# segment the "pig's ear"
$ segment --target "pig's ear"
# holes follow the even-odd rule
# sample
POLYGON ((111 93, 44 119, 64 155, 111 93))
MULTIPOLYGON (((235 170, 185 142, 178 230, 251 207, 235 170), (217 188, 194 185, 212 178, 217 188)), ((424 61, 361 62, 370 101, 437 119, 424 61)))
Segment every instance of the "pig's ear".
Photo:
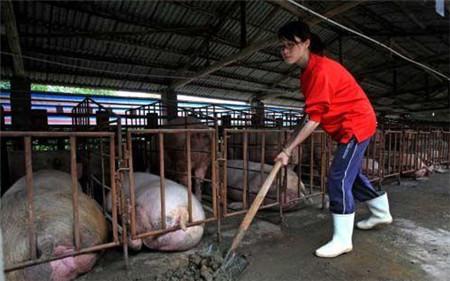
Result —
POLYGON ((83 167, 82 163, 77 163, 77 176, 78 180, 80 180, 83 174, 83 167))

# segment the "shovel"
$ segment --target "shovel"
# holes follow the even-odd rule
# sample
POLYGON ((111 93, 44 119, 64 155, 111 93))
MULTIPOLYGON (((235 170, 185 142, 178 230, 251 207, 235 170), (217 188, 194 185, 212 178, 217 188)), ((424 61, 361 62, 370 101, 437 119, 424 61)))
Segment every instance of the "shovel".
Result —
MULTIPOLYGON (((247 264, 243 257, 237 255, 236 250, 238 246, 243 238, 248 228, 252 222, 258 210, 266 196, 282 165, 281 161, 277 161, 266 179, 249 209, 240 225, 237 233, 234 238, 231 246, 227 253, 221 266, 214 274, 214 278, 220 275, 218 274, 232 275, 232 271, 236 271, 236 267, 242 267, 242 264, 247 264)), ((303 127, 306 120, 306 115, 304 115, 297 126, 288 142, 289 145, 292 142, 303 127)))

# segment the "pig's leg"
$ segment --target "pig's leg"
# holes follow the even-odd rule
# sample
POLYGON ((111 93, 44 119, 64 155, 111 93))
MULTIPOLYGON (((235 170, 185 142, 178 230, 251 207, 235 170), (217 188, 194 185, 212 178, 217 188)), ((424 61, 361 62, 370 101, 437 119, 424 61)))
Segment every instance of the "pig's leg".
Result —
MULTIPOLYGON (((146 208, 139 205, 137 205, 136 208, 136 230, 137 234, 141 234, 148 231, 152 230, 151 222, 147 214, 146 208)), ((141 250, 143 243, 142 239, 138 239, 132 240, 130 236, 128 239, 128 247, 133 250, 137 251, 141 250)))

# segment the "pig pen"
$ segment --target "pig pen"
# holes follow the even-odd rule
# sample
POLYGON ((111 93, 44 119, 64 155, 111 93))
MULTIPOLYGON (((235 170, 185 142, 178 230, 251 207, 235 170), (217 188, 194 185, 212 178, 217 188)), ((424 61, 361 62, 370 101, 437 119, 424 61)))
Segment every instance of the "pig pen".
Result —
MULTIPOLYGON (((292 131, 285 129, 225 129, 223 138, 222 151, 221 176, 223 181, 221 185, 222 211, 224 217, 246 213, 261 186, 271 169, 275 158, 290 137, 292 131)), ((281 219, 283 215, 283 210, 292 209, 301 201, 307 201, 314 197, 321 197, 324 204, 324 175, 325 171, 324 160, 326 153, 326 144, 322 133, 316 132, 309 142, 294 151, 289 166, 284 168, 283 172, 279 173, 264 202, 261 209, 278 207, 281 219), (320 143, 313 143, 316 139, 320 143)))
MULTIPOLYGON (((108 139, 116 143, 114 150, 121 148, 121 157, 117 157, 117 169, 95 172, 96 168, 106 166, 95 160, 89 168, 93 189, 111 184, 117 186, 113 202, 117 202, 117 234, 113 241, 116 246, 123 245, 123 251, 112 249, 99 261, 100 265, 80 280, 126 280, 128 275, 133 280, 166 280, 176 276, 177 280, 209 280, 214 269, 220 264, 222 251, 233 236, 241 217, 239 215, 245 213, 252 201, 251 183, 258 185, 270 169, 272 154, 276 154, 289 136, 290 131, 286 129, 277 130, 269 129, 224 129, 222 138, 218 137, 218 129, 128 129, 125 142, 120 145, 118 135, 110 132, 104 141, 85 142, 84 147, 100 155, 98 159, 118 155, 118 152, 104 152, 111 149, 108 139), (198 220, 193 217, 192 204, 196 200, 193 191, 195 175, 189 172, 194 165, 187 160, 182 173, 190 179, 186 184, 186 191, 183 195, 189 203, 186 228, 205 225, 203 238, 196 247, 183 253, 173 253, 169 254, 145 250, 138 253, 133 250, 128 257, 128 249, 136 240, 157 237, 183 230, 181 225, 171 226, 165 219, 171 215, 163 212, 166 201, 162 199, 171 182, 167 175, 173 167, 167 165, 167 140, 172 136, 180 135, 175 139, 182 139, 183 147, 177 149, 176 154, 190 160, 196 151, 191 147, 197 134, 208 133, 211 141, 207 148, 211 156, 211 169, 203 185, 207 191, 202 195, 202 204, 208 215, 204 219, 198 220), (144 139, 153 146, 153 160, 147 171, 158 175, 157 189, 159 190, 159 226, 149 231, 139 229, 136 214, 136 183, 132 183, 137 173, 134 144, 144 139), (228 167, 232 162, 234 170, 239 170, 241 178, 239 200, 231 200, 228 196, 236 186, 228 186, 228 167), (127 274, 123 267, 123 254, 130 270, 127 274), (210 248, 212 244, 217 245, 217 240, 222 241, 219 249, 210 248), (149 265, 153 273, 145 272, 149 265), (111 266, 118 267, 110 271, 111 266)), ((323 206, 327 169, 332 156, 333 145, 323 132, 317 131, 297 152, 297 161, 294 172, 299 180, 296 191, 293 195, 285 192, 291 174, 285 171, 277 180, 275 191, 272 195, 273 201, 263 205, 263 209, 273 209, 278 212, 263 212, 258 214, 259 218, 250 229, 249 239, 243 243, 247 246, 254 242, 281 236, 282 232, 278 224, 289 208, 283 208, 288 203, 317 198, 322 198, 321 202, 312 202, 315 207, 319 208, 323 206), (300 182, 304 182, 305 191, 301 197, 300 182)), ((426 147, 413 152, 425 155, 435 163, 448 166, 450 155, 448 150, 449 132, 438 130, 425 133, 421 131, 401 131, 397 141, 392 137, 390 150, 389 147, 389 132, 380 132, 383 137, 376 137, 367 151, 365 169, 373 181, 381 181, 386 174, 382 155, 396 151, 413 151, 408 149, 427 142, 426 138, 431 138, 426 147), (414 139, 413 135, 424 135, 416 141, 411 141, 412 145, 406 145, 406 139, 414 139), (403 144, 399 144, 403 137, 403 144)), ((408 174, 408 165, 398 165, 402 175, 408 174)), ((103 208, 106 217, 115 217, 103 208)))
MULTIPOLYGON (((227 250, 226 243, 230 242, 241 219, 240 214, 245 214, 244 201, 246 195, 247 209, 251 201, 250 190, 248 186, 251 182, 252 175, 257 174, 256 182, 260 181, 259 175, 267 173, 264 169, 266 164, 265 156, 270 150, 277 151, 280 144, 276 143, 270 148, 269 141, 265 138, 272 133, 269 129, 263 142, 263 130, 247 129, 241 130, 225 129, 223 137, 218 140, 217 146, 219 150, 216 164, 218 168, 218 191, 217 195, 218 221, 217 228, 211 224, 206 225, 204 237, 197 247, 186 252, 167 255, 161 252, 152 252, 146 251, 131 255, 130 262, 131 272, 127 275, 116 270, 113 277, 108 272, 112 265, 118 263, 113 254, 106 263, 102 264, 103 269, 95 270, 81 279, 84 280, 195 280, 211 280, 210 274, 221 260, 221 250, 227 250), (242 183, 242 191, 247 185, 247 192, 243 192, 238 203, 233 205, 227 195, 231 191, 227 183, 225 164, 241 159, 240 165, 234 163, 241 171, 242 183), (221 239, 220 250, 210 248, 210 244, 217 245, 217 231, 221 239), (154 269, 152 273, 148 272, 148 267, 154 269), (263 154, 264 161, 260 160, 263 154), (246 149, 248 153, 242 153, 246 149), (245 178, 249 178, 245 184, 245 178), (245 156, 247 161, 243 161, 245 156), (264 141, 265 146, 261 145, 264 141)), ((305 143, 298 153, 306 155, 298 157, 301 175, 307 189, 312 188, 316 192, 320 192, 326 181, 321 184, 320 179, 325 180, 326 170, 322 172, 319 167, 327 167, 332 159, 331 156, 334 148, 331 140, 326 139, 323 132, 317 131, 314 136, 305 143), (309 174, 313 177, 312 184, 309 174)), ((279 225, 280 212, 272 212, 259 212, 243 243, 243 247, 247 249, 252 248, 255 243, 283 237, 284 224, 279 225)), ((385 173, 382 155, 386 154, 385 146, 389 144, 389 140, 383 131, 379 131, 366 153, 366 161, 363 168, 373 182, 381 182, 385 173)), ((311 207, 317 209, 322 207, 321 202, 315 202, 312 206, 307 206, 299 212, 283 213, 285 217, 301 213, 302 219, 308 222, 314 218, 308 218, 308 214, 317 210, 312 211, 311 207)), ((287 138, 289 130, 276 130, 276 136, 280 135, 281 143, 287 138)), ((448 163, 448 157, 442 157, 447 151, 442 151, 439 155, 442 164, 448 163)), ((263 208, 267 209, 275 207, 276 211, 280 210, 281 205, 276 203, 272 207, 269 202, 263 208)), ((277 183, 282 188, 284 181, 281 176, 277 183)), ((274 198, 279 197, 278 188, 274 198)), ((395 141, 391 138, 391 147, 395 141)), ((324 218, 324 213, 317 215, 324 218)), ((441 135, 448 136, 444 131, 441 135)), ((289 225, 296 223, 289 221, 289 225)), ((118 251, 115 255, 119 256, 118 251)))
MULTIPOLYGON (((290 212, 286 215, 288 226, 281 228, 273 223, 278 221, 274 216, 255 219, 238 252, 247 256, 250 263, 246 269, 236 280, 350 280, 445 280, 449 273, 448 268, 448 227, 447 220, 450 215, 448 211, 448 174, 433 174, 428 182, 420 182, 409 179, 402 180, 400 185, 389 183, 383 185, 392 200, 392 212, 398 220, 388 227, 372 232, 355 231, 354 248, 353 252, 333 261, 314 258, 314 250, 329 239, 331 224, 326 213, 318 205, 307 207, 298 212, 290 212), (419 203, 421 212, 416 211, 419 203), (436 217, 437 212, 443 215, 436 217)), ((217 249, 208 246, 215 241, 215 226, 206 227, 205 237, 196 249, 183 253, 173 253, 169 255, 159 252, 146 251, 130 255, 130 270, 128 274, 122 267, 121 252, 112 251, 100 261, 98 266, 91 272, 78 279, 85 281, 148 280, 209 280, 209 268, 214 266, 217 258, 220 262, 220 255, 214 254, 217 249), (199 271, 198 275, 190 272, 199 271)), ((228 242, 232 239, 239 222, 239 216, 228 218, 222 222, 223 244, 225 249, 228 242)), ((368 214, 361 204, 358 208, 358 215, 362 218, 368 214)))
POLYGON ((118 209, 116 203, 116 189, 114 176, 115 166, 115 134, 108 132, 28 132, 2 131, 0 135, 2 143, 11 143, 10 148, 23 148, 23 158, 16 160, 23 163, 24 176, 7 191, 2 198, 2 226, 4 242, 5 270, 8 280, 33 280, 40 279, 71 280, 78 274, 88 271, 101 251, 120 245, 118 219, 118 209), (99 204, 85 194, 78 183, 78 178, 82 172, 77 162, 77 152, 81 143, 89 139, 101 139, 108 147, 109 165, 104 168, 109 170, 110 191, 114 194, 114 201, 109 224, 110 232, 100 226, 107 223, 99 204), (34 166, 35 152, 41 157, 44 148, 48 148, 48 144, 56 140, 58 145, 62 145, 69 155, 69 166, 70 174, 62 171, 50 170, 40 170, 44 168, 52 168, 41 164, 34 166), (98 225, 98 230, 92 228, 95 224, 89 226, 90 214, 105 222, 98 225), (62 233, 48 232, 55 225, 67 226, 62 233), (95 232, 104 230, 102 240, 91 240, 95 232), (84 260, 89 260, 89 265, 78 264, 84 260), (8 222, 8 218, 17 218, 14 222, 8 222), (10 201, 14 199, 19 200, 16 205, 10 201), (15 247, 11 248, 13 241, 19 244, 15 247), (63 209, 53 209, 54 216, 50 216, 53 207, 63 209), (5 225, 11 223, 17 231, 10 227, 5 225), (45 181, 51 182, 46 186, 45 181), (48 194, 47 190, 54 190, 48 194), (59 218, 64 221, 58 222, 59 218))
MULTIPOLYGON (((169 254, 145 250, 130 255, 130 270, 128 274, 112 268, 121 260, 119 251, 109 253, 102 262, 99 268, 81 278, 83 280, 211 280, 211 274, 221 261, 223 251, 227 249, 227 243, 230 242, 241 219, 239 215, 245 213, 244 199, 248 208, 252 201, 250 184, 252 175, 256 175, 256 182, 260 182, 260 174, 266 174, 266 156, 270 150, 277 151, 289 135, 289 130, 274 130, 277 137, 272 139, 278 139, 278 134, 281 141, 270 146, 267 135, 274 132, 270 130, 243 129, 245 130, 224 129, 222 137, 214 137, 218 151, 215 163, 217 184, 216 189, 216 215, 212 210, 209 224, 205 225, 205 235, 196 247, 186 252, 169 254), (245 190, 236 205, 227 197, 232 189, 228 186, 225 167, 230 163, 240 159, 241 163, 234 163, 241 171, 241 189, 245 190), (264 134, 258 131, 266 131, 265 146, 261 145, 264 134), (221 242, 218 249, 210 246, 217 245, 217 237, 221 242), (247 153, 243 153, 246 146, 247 153), (210 222, 217 222, 216 226, 210 222)), ((327 170, 334 147, 333 143, 321 131, 317 131, 298 152, 300 161, 295 168, 296 173, 300 172, 300 178, 304 181, 307 192, 305 197, 318 198, 324 195, 327 170)), ((249 231, 247 239, 243 241, 243 247, 250 247, 258 242, 282 237, 285 224, 279 224, 283 217, 289 216, 292 212, 287 213, 283 209, 283 186, 287 181, 281 175, 276 183, 278 187, 273 198, 275 202, 264 204, 263 209, 275 209, 276 212, 261 212, 249 231)), ((160 180, 165 178, 168 171, 163 171, 164 177, 161 177, 161 167, 170 169, 174 167, 166 167, 166 162, 161 166, 161 160, 165 158, 164 140, 168 139, 166 134, 181 134, 184 145, 177 153, 187 155, 189 146, 187 134, 189 129, 158 129, 153 130, 129 130, 131 138, 127 136, 127 146, 124 154, 125 158, 129 157, 135 143, 147 135, 147 140, 155 146, 156 164, 151 166, 150 172, 160 175, 160 180), (162 148, 160 138, 164 139, 162 148)), ((389 143, 389 139, 384 137, 386 132, 380 131, 374 139, 366 153, 366 161, 363 168, 372 181, 381 183, 385 174, 383 156, 387 153, 385 148, 389 143)), ((144 233, 137 230, 135 238, 153 237, 166 232, 161 229, 144 233)), ((306 206, 298 213, 309 212, 313 208, 322 208, 324 199, 306 206)), ((191 187, 187 186, 187 197, 194 198, 191 181, 191 187)), ((202 202, 204 207, 212 207, 208 202, 202 202)), ((136 170, 134 166, 130 166, 128 172, 136 170)), ((166 230, 180 230, 180 226, 166 230)), ((293 201, 303 200, 303 197, 297 197, 293 201)), ((131 165, 136 162, 130 158, 131 165)), ((202 197, 208 199, 208 193, 202 197)), ((189 170, 186 164, 186 175, 189 170)), ((195 226, 194 222, 187 226, 195 226)), ((395 140, 391 139, 392 147, 395 140)), ((440 160, 445 163, 446 158, 440 160)), ((161 228, 163 215, 161 215, 161 228)))
MULTIPOLYGON (((191 117, 196 119, 196 123, 203 124, 205 128, 209 127, 216 128, 220 122, 217 119, 217 115, 215 111, 215 107, 195 107, 191 108, 183 107, 177 107, 177 118, 186 118, 176 124, 171 123, 167 115, 168 107, 159 101, 158 101, 135 108, 129 109, 125 111, 124 121, 127 131, 131 129, 138 129, 177 128, 189 128, 191 124, 187 120, 191 117)), ((144 134, 138 138, 133 138, 133 148, 132 153, 135 171, 145 171, 158 173, 159 168, 158 151, 159 147, 157 142, 151 140, 148 134, 144 134)))
MULTIPOLYGON (((139 239, 160 234, 169 232, 180 228, 180 226, 169 228, 166 227, 165 198, 165 181, 169 180, 166 176, 168 168, 174 168, 167 165, 167 153, 175 153, 178 157, 186 160, 184 167, 176 167, 177 171, 172 172, 172 175, 180 174, 187 179, 186 183, 187 193, 188 222, 187 227, 206 223, 217 220, 218 215, 217 206, 217 170, 215 166, 216 160, 216 153, 215 130, 211 129, 146 129, 138 130, 136 129, 127 131, 127 145, 125 161, 128 168, 128 177, 131 179, 129 185, 129 198, 131 214, 130 227, 131 225, 131 239, 139 239), (134 171, 134 165, 132 152, 134 140, 146 135, 149 141, 156 144, 159 148, 157 152, 159 164, 156 169, 149 170, 160 177, 160 194, 161 228, 156 230, 143 233, 137 233, 136 228, 136 201, 135 184, 133 175, 134 171), (208 163, 211 177, 202 179, 203 181, 208 183, 210 205, 208 206, 211 216, 199 221, 194 221, 192 217, 192 210, 193 190, 192 186, 195 176, 192 175, 195 159, 195 154, 203 154, 205 153, 211 153, 210 162, 208 163), (207 135, 211 138, 210 147, 206 147, 207 151, 200 151, 192 150, 192 143, 191 139, 196 137, 196 135, 207 135), (166 141, 172 137, 181 138, 185 141, 184 146, 180 147, 170 147, 177 149, 174 151, 167 152, 166 148, 171 145, 166 141)), ((201 201, 202 197, 197 199, 201 201)))
POLYGON ((450 143, 449 132, 437 129, 423 130, 401 129, 389 129, 383 130, 380 134, 380 141, 381 159, 380 163, 382 173, 381 178, 383 180, 395 177, 399 184, 402 176, 406 176, 413 177, 417 179, 423 179, 435 171, 439 172, 442 171, 444 165, 449 165, 450 153, 449 147, 450 143))
MULTIPOLYGON (((131 270, 127 273, 122 270, 115 269, 113 275, 96 270, 82 278, 86 280, 115 280, 131 279, 136 280, 167 280, 175 276, 179 276, 180 280, 208 280, 221 263, 221 253, 217 251, 207 251, 207 244, 217 240, 217 232, 221 226, 213 227, 208 223, 215 222, 220 223, 219 217, 216 148, 216 131, 212 129, 173 129, 128 129, 126 135, 126 142, 123 161, 124 171, 120 185, 125 202, 127 235, 127 239, 122 241, 125 246, 132 249, 129 264, 131 270), (136 162, 133 157, 135 151, 133 147, 136 143, 140 144, 144 140, 158 149, 152 152, 157 156, 157 163, 151 164, 150 169, 145 172, 137 172, 134 166, 136 162), (202 179, 206 191, 201 198, 197 198, 193 191, 193 183, 196 177, 192 172, 198 159, 194 156, 205 152, 210 155, 209 172, 207 177, 202 179), (173 168, 188 179, 185 186, 171 180, 167 176, 173 168), (197 139, 197 135, 206 136, 213 141, 209 142, 209 147, 201 147, 207 151, 201 151, 193 144, 197 139), (167 158, 169 153, 175 153, 177 157, 185 160, 183 167, 172 167, 167 158), (186 215, 184 224, 179 219, 175 211, 180 205, 180 200, 186 215), (201 241, 203 228, 207 228, 207 239, 201 241), (174 140, 182 139, 180 147, 174 147, 174 140), (151 225, 145 225, 144 214, 148 215, 151 225), (204 216, 199 215, 199 207, 206 212, 204 216), (188 250, 195 246, 195 248, 187 252, 179 253, 175 252, 188 250), (151 265, 151 272, 148 272, 147 265, 151 265), (199 237, 198 227, 202 232, 199 237), (172 253, 163 254, 168 251, 172 253), (143 249, 142 244, 147 248, 143 249)), ((112 264, 116 265, 120 255, 118 251, 111 251, 105 257, 103 266, 108 268, 112 264)))

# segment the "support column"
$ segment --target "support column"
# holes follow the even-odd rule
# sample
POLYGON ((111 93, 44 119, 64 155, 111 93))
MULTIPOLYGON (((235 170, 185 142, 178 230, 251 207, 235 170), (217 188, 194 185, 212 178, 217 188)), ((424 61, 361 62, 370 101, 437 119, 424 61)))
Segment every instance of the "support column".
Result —
MULTIPOLYGON (((1 139, 0 144, 0 166, 1 164, 0 170, 1 174, 0 175, 0 196, 2 196, 10 186, 9 169, 9 165, 7 149, 7 145, 5 141, 5 139, 1 139)), ((5 128, 5 121, 4 110, 3 106, 0 106, 0 129, 2 132, 5 128)), ((0 280, 2 272, 0 268, 0 270, 0 280)), ((0 263, 2 257, 0 255, 0 263)))
POLYGON ((157 113, 147 113, 146 116, 146 124, 145 128, 148 129, 154 129, 158 128, 158 118, 159 118, 157 113))
POLYGON ((252 127, 264 127, 264 123, 265 111, 264 104, 261 100, 257 99, 253 99, 251 102, 252 112, 253 112, 252 119, 252 127))
POLYGON ((31 83, 29 79, 22 77, 16 77, 11 78, 11 91, 10 95, 12 127, 13 130, 31 130, 31 83))
POLYGON ((169 89, 163 93, 161 97, 161 99, 163 107, 163 111, 169 120, 173 119, 177 117, 177 95, 174 89, 169 89))

